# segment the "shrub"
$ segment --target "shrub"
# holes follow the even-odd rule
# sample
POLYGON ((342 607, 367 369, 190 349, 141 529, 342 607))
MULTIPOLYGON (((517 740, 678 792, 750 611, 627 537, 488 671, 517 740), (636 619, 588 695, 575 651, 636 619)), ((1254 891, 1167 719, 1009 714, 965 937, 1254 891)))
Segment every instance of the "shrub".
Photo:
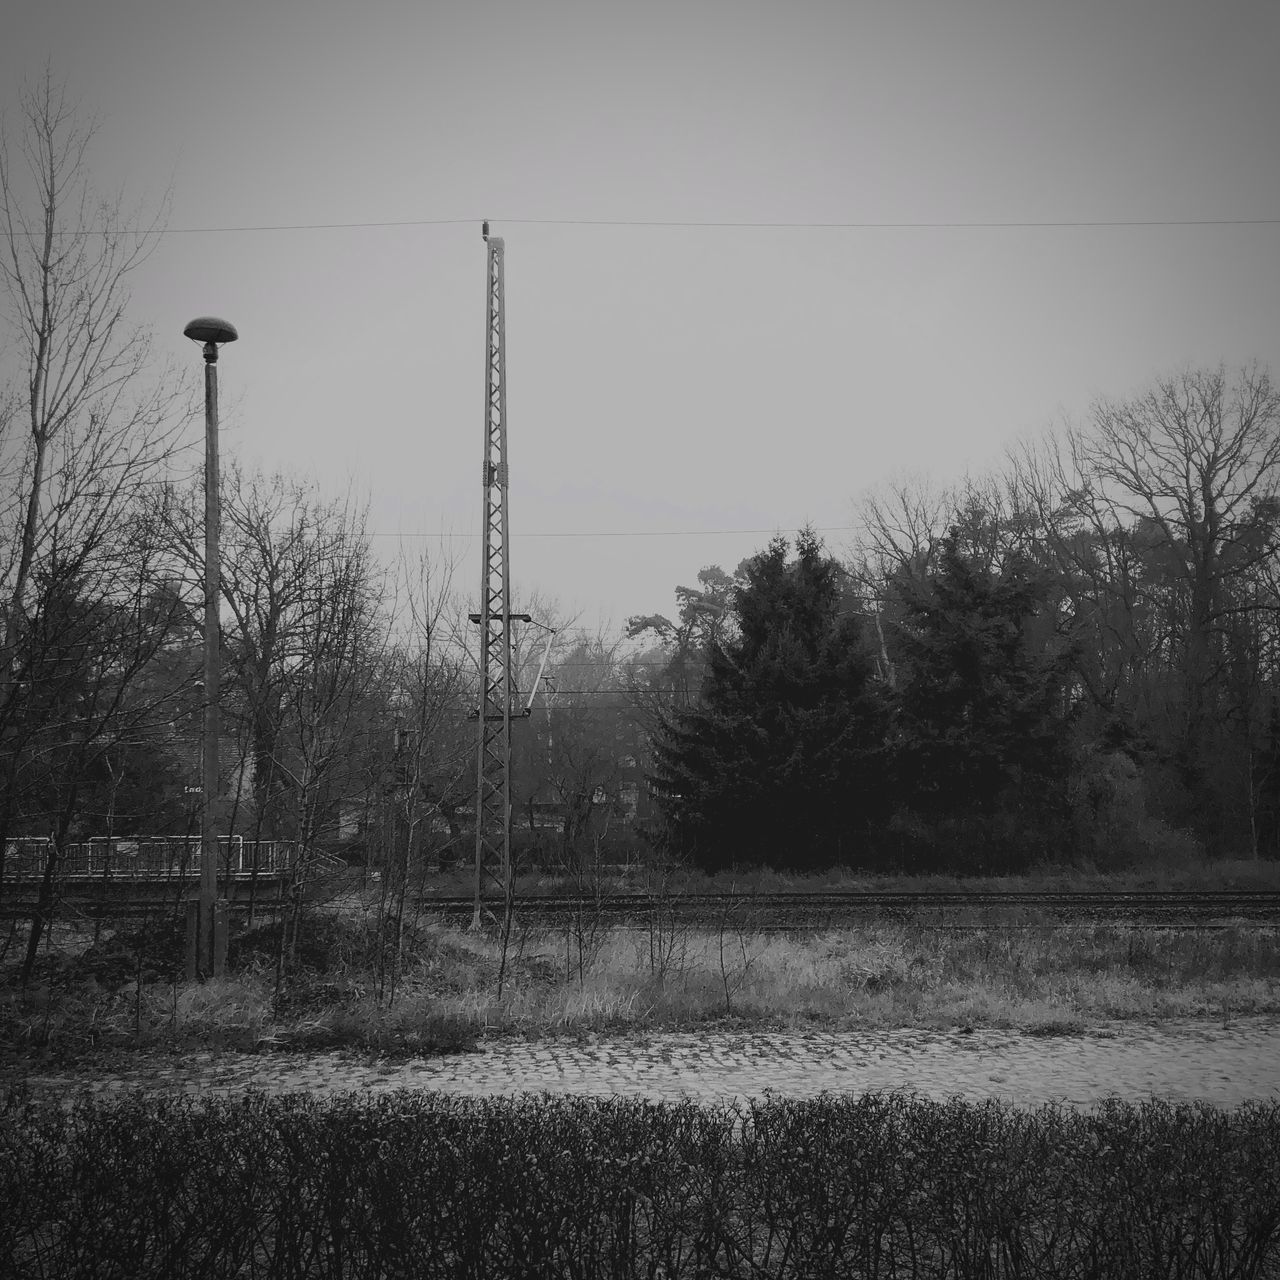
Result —
POLYGON ((143 982, 178 980, 184 972, 186 951, 185 920, 180 916, 167 916, 116 930, 108 939, 87 948, 71 965, 69 975, 73 979, 95 978, 103 987, 114 988, 136 979, 140 969, 143 982))
POLYGON ((1204 1106, 1113 1102, 1092 1113, 874 1095, 718 1107, 574 1098, 469 1099, 401 1091, 374 1097, 249 1096, 204 1101, 136 1095, 63 1107, 10 1098, 0 1115, 0 1275, 125 1277, 266 1276, 561 1277, 990 1277, 1275 1276, 1280 1273, 1280 1103, 1223 1112, 1204 1106))

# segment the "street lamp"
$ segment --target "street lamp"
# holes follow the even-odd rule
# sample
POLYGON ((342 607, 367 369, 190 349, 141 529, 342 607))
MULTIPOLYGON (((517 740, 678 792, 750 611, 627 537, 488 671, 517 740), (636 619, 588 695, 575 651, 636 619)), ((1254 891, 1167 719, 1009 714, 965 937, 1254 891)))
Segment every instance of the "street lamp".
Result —
POLYGON ((205 598, 203 644, 204 682, 200 884, 198 901, 188 908, 187 978, 220 976, 226 966, 226 920, 217 903, 217 873, 218 843, 212 808, 219 790, 219 690, 220 668, 218 604, 220 591, 219 533, 220 519, 217 393, 217 363, 220 345, 237 340, 239 334, 231 323, 212 317, 199 317, 185 326, 183 335, 203 345, 205 365, 205 598))

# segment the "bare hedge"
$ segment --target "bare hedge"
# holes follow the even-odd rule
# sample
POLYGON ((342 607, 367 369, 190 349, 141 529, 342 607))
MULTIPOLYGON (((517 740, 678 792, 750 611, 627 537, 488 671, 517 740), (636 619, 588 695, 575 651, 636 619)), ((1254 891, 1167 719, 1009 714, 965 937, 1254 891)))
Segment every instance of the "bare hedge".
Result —
POLYGON ((0 1276, 57 1278, 316 1277, 507 1278, 902 1277, 1280 1277, 1280 1102, 1223 1112, 1207 1106, 1112 1102, 1093 1112, 933 1102, 903 1095, 839 1096, 723 1107, 543 1096, 473 1100, 412 1091, 371 1096, 267 1096, 199 1100, 143 1094, 57 1105, 12 1097, 0 1115, 0 1276))

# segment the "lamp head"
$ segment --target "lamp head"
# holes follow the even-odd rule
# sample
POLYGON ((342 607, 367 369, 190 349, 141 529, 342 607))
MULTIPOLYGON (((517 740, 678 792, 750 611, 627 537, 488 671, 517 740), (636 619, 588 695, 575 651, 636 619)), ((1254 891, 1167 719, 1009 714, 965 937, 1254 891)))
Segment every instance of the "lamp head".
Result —
POLYGON ((214 317, 200 317, 187 324, 183 331, 184 336, 201 343, 223 344, 237 340, 238 333, 234 326, 227 321, 214 317))
POLYGON ((217 363, 219 345, 234 341, 239 337, 234 326, 222 319, 207 316, 198 318, 188 323, 184 329, 184 336, 203 344, 203 355, 207 365, 212 366, 217 363))

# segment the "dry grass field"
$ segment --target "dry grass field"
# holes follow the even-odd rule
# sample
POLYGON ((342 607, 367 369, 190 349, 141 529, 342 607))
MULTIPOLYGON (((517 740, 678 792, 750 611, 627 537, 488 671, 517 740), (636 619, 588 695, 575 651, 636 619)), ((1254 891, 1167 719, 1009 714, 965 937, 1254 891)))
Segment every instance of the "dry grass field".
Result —
POLYGON ((459 1046, 484 1036, 727 1025, 857 1027, 1007 1027, 1058 1035, 1114 1021, 1280 1014, 1280 929, 1241 922, 1223 929, 1156 929, 1109 924, 1065 925, 1023 917, 1015 923, 937 927, 888 921, 817 932, 773 932, 761 927, 747 899, 710 924, 691 926, 659 911, 624 928, 587 911, 561 927, 515 929, 504 963, 499 938, 462 929, 428 913, 406 921, 398 950, 377 934, 374 913, 316 911, 303 921, 302 943, 283 982, 278 969, 279 926, 264 926, 235 943, 229 976, 213 983, 187 984, 177 980, 180 937, 173 928, 138 961, 137 935, 102 933, 95 948, 66 927, 26 991, 9 982, 0 990, 0 1041, 11 1049, 75 1053, 115 1047, 207 1044, 240 1048, 348 1046, 382 1051, 427 1052, 459 1046))

